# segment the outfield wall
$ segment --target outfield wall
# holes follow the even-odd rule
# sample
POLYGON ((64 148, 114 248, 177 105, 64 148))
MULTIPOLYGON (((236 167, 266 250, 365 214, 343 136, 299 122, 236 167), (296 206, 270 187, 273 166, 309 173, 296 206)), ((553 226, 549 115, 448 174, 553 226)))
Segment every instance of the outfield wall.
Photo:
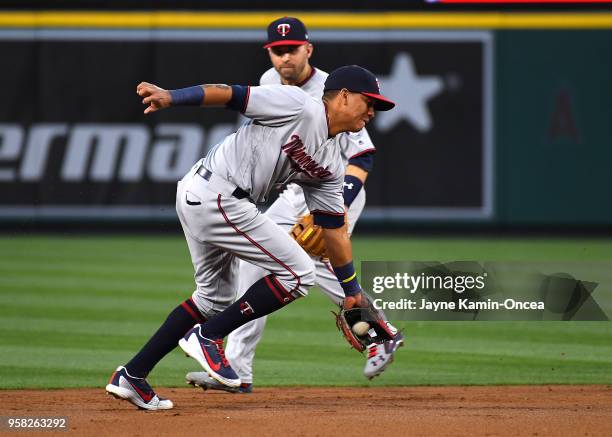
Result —
MULTIPOLYGON (((606 81, 611 76, 612 14, 372 14, 310 14, 302 14, 316 46, 312 64, 328 72, 340 64, 358 63, 376 72, 384 91, 398 102, 396 110, 377 116, 367 129, 378 148, 375 169, 367 183, 368 203, 362 220, 372 224, 473 223, 508 226, 612 224, 611 187, 606 169, 611 157, 612 133, 609 105, 612 89, 606 81)), ((0 72, 1 83, 8 84, 0 112, 0 221, 38 220, 174 220, 174 184, 206 150, 243 121, 234 113, 222 110, 178 109, 144 117, 134 86, 143 79, 171 88, 206 82, 254 84, 270 64, 262 47, 265 25, 279 14, 269 13, 237 14, 203 13, 0 13, 0 46, 8 64, 0 72)))
POLYGON ((609 173, 612 160, 612 88, 609 81, 612 76, 612 32, 592 30, 576 31, 502 31, 496 33, 496 116, 497 220, 506 224, 612 224, 612 178, 609 173))

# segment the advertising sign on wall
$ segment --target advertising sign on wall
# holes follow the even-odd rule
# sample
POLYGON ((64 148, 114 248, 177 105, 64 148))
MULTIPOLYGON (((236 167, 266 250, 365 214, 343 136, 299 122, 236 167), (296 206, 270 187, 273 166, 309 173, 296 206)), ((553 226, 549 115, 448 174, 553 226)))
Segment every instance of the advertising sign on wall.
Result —
MULTIPOLYGON (((264 31, 162 30, 123 30, 102 31, 57 29, 44 31, 6 30, 0 31, 0 46, 9 66, 0 70, 0 81, 8 85, 0 112, 0 217, 111 219, 174 218, 174 197, 176 182, 215 143, 240 125, 242 119, 234 112, 219 109, 179 108, 146 117, 135 89, 139 81, 149 81, 170 89, 201 83, 257 84, 261 74, 271 66, 263 46, 264 31)), ((396 110, 378 114, 367 128, 377 149, 374 171, 368 179, 365 220, 382 221, 489 219, 493 212, 492 119, 492 37, 485 32, 343 31, 318 31, 310 33, 315 50, 310 63, 326 72, 345 64, 359 64, 375 72, 385 93, 398 103, 396 110)))

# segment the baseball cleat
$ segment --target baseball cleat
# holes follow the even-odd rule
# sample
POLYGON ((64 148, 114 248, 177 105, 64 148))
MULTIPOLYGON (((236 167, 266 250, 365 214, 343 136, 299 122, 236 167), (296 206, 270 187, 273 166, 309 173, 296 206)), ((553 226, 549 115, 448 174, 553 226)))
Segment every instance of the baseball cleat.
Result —
POLYGON ((394 336, 393 340, 389 340, 382 343, 373 343, 367 346, 368 357, 367 358, 364 370, 364 376, 369 379, 372 379, 380 374, 385 370, 387 366, 393 362, 396 350, 403 345, 404 339, 403 335, 399 332, 394 336))
POLYGON ((165 410, 172 409, 173 405, 172 401, 158 397, 144 378, 138 378, 129 375, 125 367, 119 366, 111 377, 106 389, 108 393, 118 399, 127 400, 139 408, 149 410, 165 410))
POLYGON ((209 389, 225 391, 231 393, 239 393, 243 394, 252 393, 253 389, 252 383, 241 383, 239 387, 229 387, 212 378, 205 372, 191 372, 186 375, 186 382, 196 387, 201 387, 205 391, 209 389))
POLYGON ((223 339, 209 339, 201 335, 201 325, 197 324, 188 332, 183 339, 179 340, 179 345, 187 355, 195 359, 206 371, 210 376, 223 385, 236 388, 240 386, 241 382, 238 376, 229 364, 225 356, 223 345, 223 339))

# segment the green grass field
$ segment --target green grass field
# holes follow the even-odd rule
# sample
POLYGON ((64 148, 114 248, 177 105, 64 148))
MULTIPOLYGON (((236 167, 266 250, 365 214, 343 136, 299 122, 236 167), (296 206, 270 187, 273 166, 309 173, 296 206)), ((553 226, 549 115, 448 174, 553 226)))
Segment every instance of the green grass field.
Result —
MULTIPOLYGON (((125 363, 151 335, 172 308, 191 294, 193 286, 192 269, 183 236, 10 237, 0 236, 0 388, 102 387, 116 366, 125 363)), ((349 348, 336 330, 330 311, 334 306, 320 293, 314 289, 308 297, 271 316, 255 361, 255 385, 391 385, 612 383, 612 322, 443 322, 397 323, 406 333, 407 345, 398 352, 396 361, 382 376, 369 383, 362 376, 363 358, 349 348)), ((354 251, 357 260, 465 260, 612 261, 612 239, 522 239, 381 237, 354 237, 354 251)), ((197 363, 176 350, 155 368, 149 378, 153 386, 184 386, 184 373, 197 369, 197 363)))

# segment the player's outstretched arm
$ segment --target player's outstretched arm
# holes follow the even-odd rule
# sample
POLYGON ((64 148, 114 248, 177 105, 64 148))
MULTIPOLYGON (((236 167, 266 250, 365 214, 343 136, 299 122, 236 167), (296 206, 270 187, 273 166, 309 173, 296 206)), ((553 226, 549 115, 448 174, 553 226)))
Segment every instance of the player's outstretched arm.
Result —
POLYGON ((361 288, 359 284, 352 260, 352 248, 345 224, 344 226, 337 228, 323 228, 323 234, 329 258, 335 273, 347 297, 344 303, 345 307, 359 306, 362 299, 361 288))
POLYGON ((233 93, 232 87, 222 84, 213 84, 197 85, 192 87, 173 90, 167 90, 153 84, 146 82, 141 82, 137 87, 137 94, 143 98, 142 103, 148 106, 144 110, 145 115, 172 106, 219 106, 226 105, 232 98, 233 93))
POLYGON ((346 229, 346 225, 336 228, 323 228, 323 237, 325 241, 329 258, 332 266, 339 266, 344 265, 352 261, 352 249, 350 240, 346 229))

